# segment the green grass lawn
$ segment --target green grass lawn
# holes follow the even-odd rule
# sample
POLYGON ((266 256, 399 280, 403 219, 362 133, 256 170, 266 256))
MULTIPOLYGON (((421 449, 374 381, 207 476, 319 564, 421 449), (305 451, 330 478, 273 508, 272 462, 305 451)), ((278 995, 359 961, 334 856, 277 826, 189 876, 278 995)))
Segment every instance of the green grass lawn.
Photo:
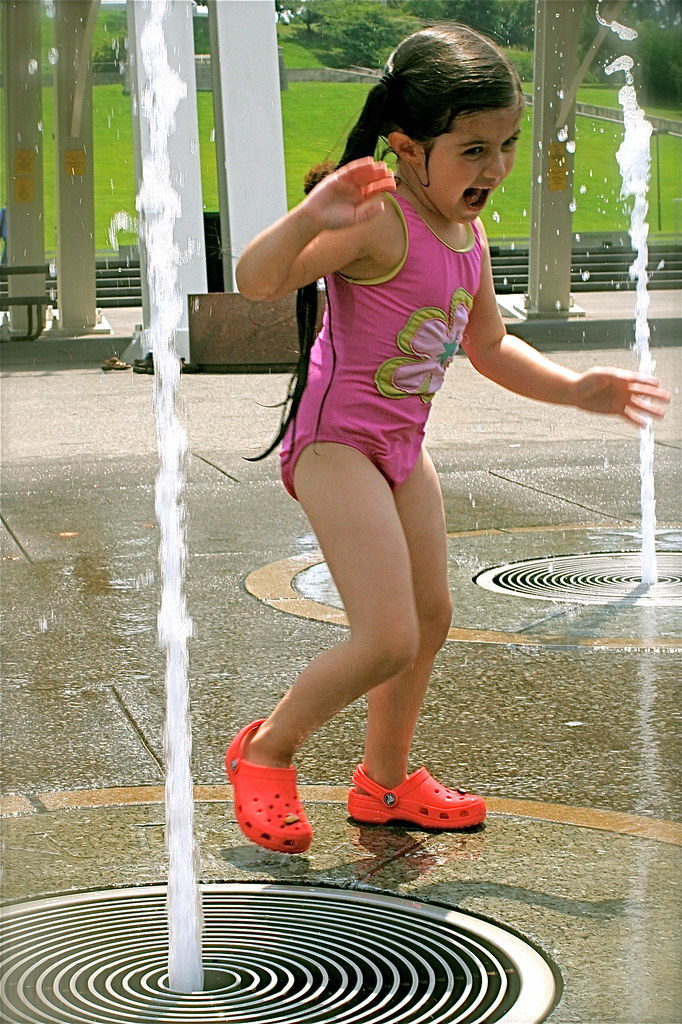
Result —
MULTIPOLYGON (((309 167, 328 156, 337 158, 370 86, 356 83, 294 83, 282 95, 288 204, 292 206, 302 198, 302 180, 309 167)), ((130 97, 124 96, 119 84, 94 88, 96 248, 109 249, 109 227, 113 215, 121 211, 135 217, 135 194, 130 97)), ((622 126, 578 116, 576 130, 574 231, 579 232, 626 231, 629 218, 619 197, 620 177, 615 154, 622 138, 622 126)), ((492 238, 528 236, 530 215, 532 115, 527 111, 515 169, 494 197, 483 219, 492 238)), ((649 200, 650 233, 674 231, 673 199, 681 196, 682 139, 661 135, 652 148, 653 161, 649 200), (658 185, 661 180, 660 223, 658 185), (657 148, 660 156, 660 175, 657 166, 657 148)), ((215 148, 212 142, 213 118, 211 93, 198 93, 204 207, 208 210, 218 209, 215 148)), ((52 90, 45 87, 43 120, 45 189, 46 250, 55 250, 55 216, 52 90)), ((130 243, 135 237, 122 231, 117 237, 120 244, 130 243)))
MULTIPOLYGON (((282 93, 288 202, 290 206, 301 200, 303 177, 310 166, 328 156, 337 157, 369 89, 367 85, 351 83, 293 83, 282 93)), ((579 232, 626 231, 629 220, 620 198, 620 174, 615 155, 623 136, 622 126, 581 116, 577 118, 576 133, 574 231, 579 232)), ((532 114, 527 110, 515 170, 496 194, 484 217, 489 234, 494 237, 528 236, 530 211, 532 114)), ((649 196, 651 232, 673 232, 673 199, 682 196, 682 139, 662 135, 657 142, 661 164, 661 222, 659 228, 656 147, 652 149, 652 172, 649 196)))
POLYGON ((297 32, 292 25, 287 26, 280 22, 277 27, 278 44, 281 48, 285 67, 293 69, 299 69, 313 67, 323 67, 322 62, 314 55, 310 49, 296 41, 297 32))

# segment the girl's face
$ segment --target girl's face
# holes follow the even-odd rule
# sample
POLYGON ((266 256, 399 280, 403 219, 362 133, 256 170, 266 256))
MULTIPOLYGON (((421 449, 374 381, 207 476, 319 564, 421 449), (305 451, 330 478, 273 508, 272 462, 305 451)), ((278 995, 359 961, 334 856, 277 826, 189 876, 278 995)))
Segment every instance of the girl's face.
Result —
MULTIPOLYGON (((419 197, 425 206, 449 221, 464 223, 473 221, 483 209, 491 192, 504 180, 513 167, 523 111, 518 105, 483 111, 457 117, 449 131, 437 137, 431 147, 427 163, 425 157, 422 167, 414 167, 418 179, 419 197)), ((413 188, 413 176, 409 182, 413 188)))

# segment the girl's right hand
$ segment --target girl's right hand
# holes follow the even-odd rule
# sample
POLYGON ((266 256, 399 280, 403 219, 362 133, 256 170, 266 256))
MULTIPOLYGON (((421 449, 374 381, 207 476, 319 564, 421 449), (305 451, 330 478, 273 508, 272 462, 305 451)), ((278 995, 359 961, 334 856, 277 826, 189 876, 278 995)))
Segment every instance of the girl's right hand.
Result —
POLYGON ((349 163, 325 177, 302 203, 300 208, 317 232, 327 229, 331 230, 348 227, 376 216, 383 210, 384 204, 380 197, 380 192, 396 190, 394 174, 385 163, 366 157, 349 163))

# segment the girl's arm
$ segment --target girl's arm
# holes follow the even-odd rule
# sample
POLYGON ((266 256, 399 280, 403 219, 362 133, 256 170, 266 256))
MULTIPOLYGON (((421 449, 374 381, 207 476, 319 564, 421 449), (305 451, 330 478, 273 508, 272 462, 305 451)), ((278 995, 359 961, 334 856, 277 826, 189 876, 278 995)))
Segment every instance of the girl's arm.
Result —
POLYGON ((640 427, 646 423, 646 415, 661 418, 664 414, 663 406, 670 401, 670 393, 658 387, 659 381, 627 370, 596 367, 581 373, 574 372, 549 359, 517 337, 507 334, 496 301, 488 246, 485 241, 481 272, 481 281, 462 346, 473 366, 483 375, 511 391, 527 397, 555 404, 572 405, 588 411, 617 414, 640 427))
POLYGON ((236 277, 239 291, 250 298, 272 300, 297 289, 328 274, 371 256, 375 227, 370 223, 384 208, 378 193, 395 188, 394 176, 385 164, 368 157, 348 164, 324 178, 302 203, 260 234, 248 245, 237 264, 236 277))

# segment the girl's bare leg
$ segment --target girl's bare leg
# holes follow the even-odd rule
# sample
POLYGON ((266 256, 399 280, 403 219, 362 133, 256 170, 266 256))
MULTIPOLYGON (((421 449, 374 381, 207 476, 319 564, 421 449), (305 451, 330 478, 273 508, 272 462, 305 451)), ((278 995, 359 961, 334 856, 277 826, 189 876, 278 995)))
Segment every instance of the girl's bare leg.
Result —
POLYGON ((344 604, 351 630, 349 639, 316 657, 305 669, 247 747, 244 755, 254 763, 284 767, 290 764, 295 751, 307 737, 340 710, 372 688, 397 675, 414 662, 420 640, 410 552, 396 502, 388 483, 366 456, 351 447, 334 443, 319 443, 304 450, 296 465, 295 484, 299 500, 310 520, 344 604))
POLYGON ((415 661, 394 677, 367 693, 368 711, 364 764, 367 775, 386 788, 394 788, 404 781, 408 772, 408 759, 414 731, 436 654, 445 641, 451 622, 451 602, 448 584, 445 519, 440 485, 430 457, 424 450, 420 461, 407 481, 396 490, 394 497, 411 557, 413 582, 420 632, 419 648, 415 661))

